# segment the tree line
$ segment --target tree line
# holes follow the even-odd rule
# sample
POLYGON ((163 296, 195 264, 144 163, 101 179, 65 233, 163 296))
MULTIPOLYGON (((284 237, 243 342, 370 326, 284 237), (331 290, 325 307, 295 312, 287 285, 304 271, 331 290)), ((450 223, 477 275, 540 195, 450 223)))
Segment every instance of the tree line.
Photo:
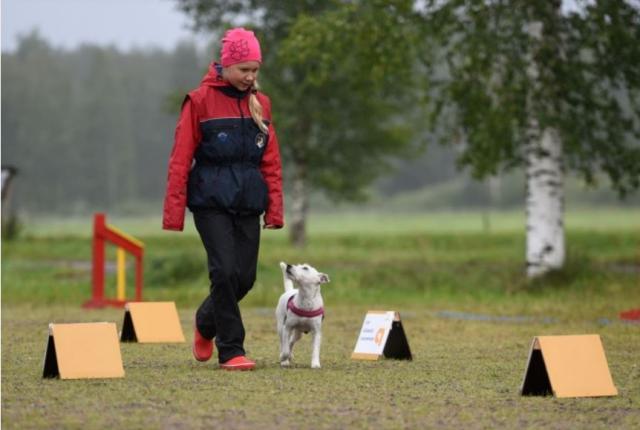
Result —
MULTIPOLYGON (((100 210, 122 213, 159 213, 165 188, 167 162, 173 143, 173 134, 179 108, 185 93, 198 85, 218 47, 200 49, 190 43, 179 43, 173 51, 153 50, 138 50, 123 52, 111 47, 88 45, 72 50, 57 49, 35 32, 20 38, 15 52, 3 52, 2 133, 3 165, 15 166, 19 171, 11 197, 11 207, 21 213, 36 215, 58 215, 85 214, 100 210)), ((398 124, 381 135, 379 127, 371 125, 377 108, 372 100, 364 98, 348 105, 343 99, 356 97, 344 88, 334 88, 326 98, 326 104, 307 114, 315 118, 319 115, 336 121, 335 132, 347 133, 343 140, 335 143, 324 135, 328 131, 316 130, 318 140, 314 148, 309 148, 289 129, 306 121, 302 114, 292 114, 299 105, 279 98, 274 114, 282 140, 287 190, 291 190, 296 171, 290 159, 308 159, 317 184, 305 191, 324 190, 335 200, 364 201, 366 187, 374 182, 374 194, 389 195, 428 184, 442 182, 456 177, 452 151, 444 147, 431 149, 428 157, 422 155, 427 138, 414 135, 410 124, 398 124), (350 175, 334 175, 335 169, 345 170, 355 159, 347 157, 337 160, 332 155, 331 145, 347 145, 356 142, 373 149, 373 156, 364 157, 351 170, 350 175), (413 157, 410 161, 398 156, 392 164, 388 152, 377 153, 374 148, 381 138, 413 157), (355 121, 354 114, 360 108, 361 120, 355 121), (326 105, 342 105, 342 111, 326 105), (413 149, 408 152, 406 146, 412 142, 413 149)), ((359 158, 362 147, 351 154, 359 158)))
MULTIPOLYGON (((57 215, 86 214, 100 210, 122 213, 159 213, 164 192, 168 157, 172 146, 175 123, 183 95, 198 84, 218 47, 200 49, 189 43, 179 43, 173 51, 153 50, 137 50, 125 52, 109 47, 85 45, 73 50, 56 49, 36 32, 20 38, 15 52, 2 52, 2 133, 3 165, 15 166, 18 170, 10 202, 12 210, 33 215, 57 215)), ((359 180, 352 175, 332 179, 334 171, 326 167, 331 162, 331 148, 325 146, 328 137, 322 135, 310 154, 287 128, 303 119, 290 113, 297 106, 279 99, 274 113, 282 141, 287 191, 291 190, 295 170, 289 160, 296 157, 310 158, 314 176, 319 178, 309 192, 320 189, 323 182, 334 200, 364 201, 367 193, 385 198, 404 191, 447 182, 462 176, 455 170, 455 151, 443 146, 434 146, 425 153, 429 139, 413 122, 395 126, 396 135, 389 141, 405 152, 391 158, 386 152, 362 166, 359 180), (399 137, 412 148, 398 144, 399 137)), ((489 200, 481 200, 483 186, 463 174, 462 191, 441 204, 454 206, 477 205, 489 200)), ((353 120, 346 110, 321 113, 332 108, 324 106, 309 115, 340 116, 353 120)), ((360 138, 365 146, 383 137, 373 128, 360 138)), ((343 101, 333 99, 339 92, 333 89, 326 102, 341 105, 350 94, 342 90, 343 101)), ((365 104, 354 103, 349 109, 362 108, 365 114, 374 112, 365 104)), ((367 127, 366 121, 339 127, 344 131, 349 128, 367 127)), ((343 145, 356 140, 354 135, 332 145, 343 145)), ((354 159, 345 158, 338 167, 344 170, 354 159)), ((509 197, 507 204, 519 204, 518 199, 509 197)))
POLYGON ((171 53, 158 50, 122 52, 110 47, 83 46, 73 50, 57 50, 35 32, 21 38, 15 52, 2 54, 2 133, 3 165, 14 165, 18 171, 11 203, 21 211, 36 214, 64 214, 92 212, 98 210, 141 211, 145 207, 159 207, 164 192, 167 162, 171 147, 176 114, 180 102, 173 94, 186 91, 197 83, 206 64, 202 64, 201 55, 193 44, 179 44, 171 53))

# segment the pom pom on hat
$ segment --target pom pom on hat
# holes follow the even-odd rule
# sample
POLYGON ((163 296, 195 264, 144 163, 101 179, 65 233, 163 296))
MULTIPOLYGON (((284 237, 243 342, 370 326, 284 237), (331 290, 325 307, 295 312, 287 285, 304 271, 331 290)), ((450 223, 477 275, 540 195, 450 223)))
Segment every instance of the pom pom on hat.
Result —
POLYGON ((254 61, 261 62, 261 54, 260 45, 254 33, 243 28, 233 28, 226 32, 222 40, 221 59, 221 63, 223 67, 230 66, 234 64, 250 61, 254 61))

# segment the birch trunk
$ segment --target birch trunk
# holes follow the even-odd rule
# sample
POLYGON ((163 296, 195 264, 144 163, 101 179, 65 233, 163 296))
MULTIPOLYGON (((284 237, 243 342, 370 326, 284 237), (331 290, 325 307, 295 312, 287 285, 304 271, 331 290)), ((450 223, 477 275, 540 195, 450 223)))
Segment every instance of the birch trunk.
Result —
POLYGON ((290 242, 297 247, 303 247, 306 243, 306 220, 309 207, 306 178, 306 166, 299 162, 295 164, 292 185, 292 190, 290 199, 291 203, 290 242))
MULTIPOLYGON (((563 267, 565 258, 565 242, 563 220, 564 201, 563 186, 562 144, 555 129, 546 128, 542 133, 538 142, 531 138, 528 144, 526 155, 526 185, 527 189, 526 206, 526 228, 527 232, 526 247, 527 276, 531 278, 545 274, 551 270, 563 267)), ((537 121, 532 121, 533 135, 537 126, 537 121)))
POLYGON ((531 84, 527 99, 528 127, 525 146, 526 170, 526 256, 527 277, 532 278, 543 275, 551 270, 560 268, 564 265, 565 255, 565 244, 563 220, 563 157, 562 142, 556 130, 548 127, 541 129, 536 112, 536 98, 541 94, 540 72, 535 55, 543 39, 543 22, 534 21, 529 24, 527 29, 530 39, 530 50, 528 58, 527 76, 531 84))

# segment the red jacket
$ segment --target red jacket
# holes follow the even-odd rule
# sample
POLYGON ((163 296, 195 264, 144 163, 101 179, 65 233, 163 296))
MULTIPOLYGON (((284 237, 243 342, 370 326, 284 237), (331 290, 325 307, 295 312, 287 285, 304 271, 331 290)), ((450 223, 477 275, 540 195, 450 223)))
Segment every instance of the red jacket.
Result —
POLYGON ((163 212, 163 229, 181 231, 184 226, 185 207, 195 210, 211 207, 235 213, 264 213, 264 224, 280 228, 284 225, 281 164, 277 136, 271 120, 271 102, 265 94, 256 93, 263 110, 263 120, 268 126, 268 134, 261 133, 250 115, 248 97, 231 87, 218 73, 219 66, 212 63, 198 88, 190 92, 185 99, 176 129, 174 146, 169 160, 168 179, 163 212))

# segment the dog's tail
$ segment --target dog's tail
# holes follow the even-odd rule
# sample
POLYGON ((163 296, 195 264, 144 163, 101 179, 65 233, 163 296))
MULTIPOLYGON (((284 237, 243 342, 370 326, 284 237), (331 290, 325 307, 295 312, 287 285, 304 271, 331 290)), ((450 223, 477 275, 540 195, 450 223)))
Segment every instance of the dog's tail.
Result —
POLYGON ((286 271, 288 266, 285 262, 280 262, 280 266, 283 274, 284 287, 285 291, 289 291, 293 289, 294 289, 293 281, 289 278, 286 271))

